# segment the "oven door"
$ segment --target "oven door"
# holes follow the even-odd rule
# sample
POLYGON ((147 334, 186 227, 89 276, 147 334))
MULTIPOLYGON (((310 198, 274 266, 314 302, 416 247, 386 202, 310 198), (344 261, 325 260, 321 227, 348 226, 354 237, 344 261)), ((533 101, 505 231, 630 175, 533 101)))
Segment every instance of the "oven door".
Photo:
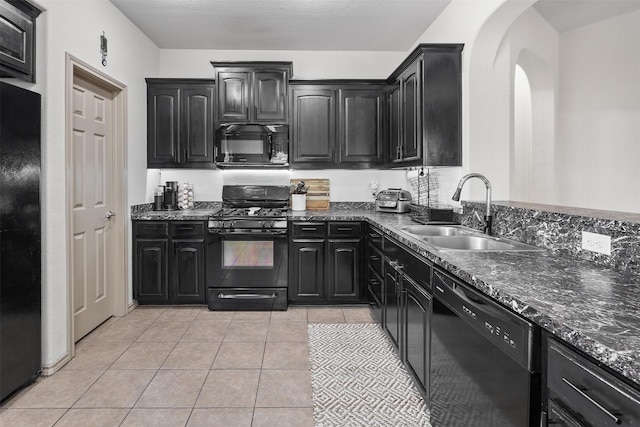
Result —
POLYGON ((287 288, 288 263, 287 240, 286 230, 252 230, 222 230, 210 231, 207 255, 207 284, 209 288, 287 288))

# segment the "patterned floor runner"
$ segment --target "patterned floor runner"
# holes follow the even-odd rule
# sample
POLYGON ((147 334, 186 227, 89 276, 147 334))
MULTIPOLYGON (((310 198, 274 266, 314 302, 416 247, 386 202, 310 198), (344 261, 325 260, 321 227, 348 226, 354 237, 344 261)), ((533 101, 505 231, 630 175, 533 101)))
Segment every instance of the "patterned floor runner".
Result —
POLYGON ((310 324, 308 328, 315 422, 318 427, 349 426, 386 426, 429 427, 429 415, 425 403, 384 333, 378 325, 370 324, 310 324))

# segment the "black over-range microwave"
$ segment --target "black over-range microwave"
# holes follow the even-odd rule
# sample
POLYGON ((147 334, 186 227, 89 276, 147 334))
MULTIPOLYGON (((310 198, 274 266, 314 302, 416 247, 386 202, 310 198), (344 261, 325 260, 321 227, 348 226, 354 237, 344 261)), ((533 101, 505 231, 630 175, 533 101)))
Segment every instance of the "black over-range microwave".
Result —
POLYGON ((216 130, 215 141, 215 162, 220 167, 240 167, 244 166, 261 167, 289 167, 288 151, 289 139, 289 130, 287 125, 239 124, 223 124, 216 130))

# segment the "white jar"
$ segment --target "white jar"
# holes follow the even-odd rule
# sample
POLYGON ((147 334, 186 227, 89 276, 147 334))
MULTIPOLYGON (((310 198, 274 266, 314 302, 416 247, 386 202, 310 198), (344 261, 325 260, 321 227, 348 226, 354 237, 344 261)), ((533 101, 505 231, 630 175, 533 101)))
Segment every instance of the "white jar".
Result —
POLYGON ((294 211, 302 211, 306 210, 306 194, 291 194, 291 209, 294 211))

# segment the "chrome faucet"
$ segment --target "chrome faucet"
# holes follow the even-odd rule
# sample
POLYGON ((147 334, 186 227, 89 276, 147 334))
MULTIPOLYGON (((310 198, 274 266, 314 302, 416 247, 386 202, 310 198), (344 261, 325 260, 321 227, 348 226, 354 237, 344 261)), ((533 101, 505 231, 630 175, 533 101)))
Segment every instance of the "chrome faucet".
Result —
POLYGON ((491 201, 491 185, 488 179, 484 175, 477 173, 471 173, 462 177, 459 183, 453 196, 452 195, 452 200, 456 201, 460 200, 461 191, 464 184, 468 179, 473 178, 478 178, 483 181, 486 187, 486 212, 484 220, 484 226, 483 230, 485 234, 490 235, 492 234, 492 230, 491 201))

